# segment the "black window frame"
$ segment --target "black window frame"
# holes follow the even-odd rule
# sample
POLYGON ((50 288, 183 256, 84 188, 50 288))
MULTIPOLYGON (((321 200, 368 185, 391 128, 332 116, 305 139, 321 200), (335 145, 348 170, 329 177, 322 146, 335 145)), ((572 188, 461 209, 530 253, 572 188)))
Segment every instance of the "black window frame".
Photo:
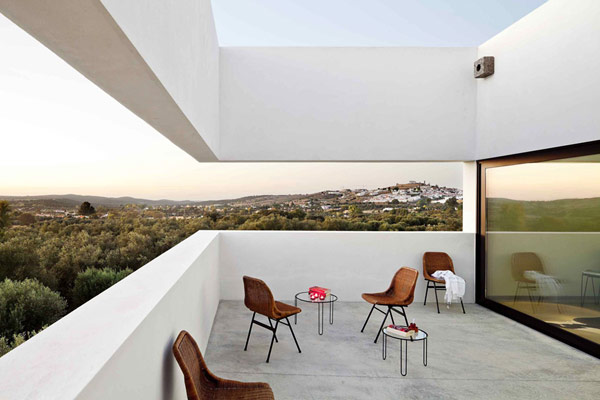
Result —
POLYGON ((477 223, 476 246, 476 303, 491 310, 547 335, 569 345, 596 357, 600 359, 600 344, 587 339, 547 323, 541 320, 485 297, 485 269, 486 205, 485 198, 486 188, 485 183, 486 170, 490 168, 546 161, 590 155, 600 154, 600 140, 584 143, 528 152, 488 159, 477 160, 477 223))

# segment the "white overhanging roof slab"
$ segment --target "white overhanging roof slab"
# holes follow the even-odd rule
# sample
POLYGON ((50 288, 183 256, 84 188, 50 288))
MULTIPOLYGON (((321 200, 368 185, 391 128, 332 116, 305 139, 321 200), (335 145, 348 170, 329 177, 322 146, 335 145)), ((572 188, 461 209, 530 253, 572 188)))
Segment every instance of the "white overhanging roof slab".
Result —
MULTIPOLYGON (((171 83, 162 76, 160 80, 156 72, 161 69, 150 65, 143 57, 139 48, 135 46, 100 0, 82 0, 78 1, 62 0, 0 0, 0 11, 102 89, 153 127, 178 146, 200 161, 216 161, 215 150, 217 146, 215 141, 206 139, 216 135, 216 128, 208 123, 199 124, 193 114, 187 115, 166 87, 171 83)), ((214 77, 215 93, 204 95, 213 97, 214 105, 209 111, 216 125, 218 122, 218 99, 215 94, 218 88, 218 78, 214 77)), ((121 2, 137 6, 141 9, 157 10, 163 1, 141 1, 137 2, 121 2)), ((185 1, 177 6, 192 14, 202 14, 202 10, 182 6, 194 3, 185 1)), ((157 26, 157 19, 147 21, 148 26, 157 26)), ((116 7, 120 18, 125 9, 116 7)), ((214 52, 219 53, 214 34, 214 52)), ((138 11, 131 5, 128 10, 132 14, 138 11)), ((210 2, 199 2, 210 8, 210 2)), ((182 43, 170 43, 174 48, 182 43)), ((186 53, 198 50, 187 48, 186 53)), ((105 1, 112 8, 113 2, 105 1)), ((188 80, 188 88, 194 89, 188 80)), ((217 69, 218 64, 209 68, 217 69)))
POLYGON ((595 111, 600 100, 600 75, 593 73, 600 68, 600 2, 596 0, 551 0, 478 48, 327 48, 311 47, 277 48, 237 47, 219 48, 209 0, 184 0, 173 2, 146 0, 125 2, 117 0, 47 1, 39 0, 0 0, 0 11, 32 35, 198 161, 441 161, 472 160, 600 139, 600 114, 595 111), (473 61, 485 55, 496 56, 496 74, 484 79, 473 78, 473 61))

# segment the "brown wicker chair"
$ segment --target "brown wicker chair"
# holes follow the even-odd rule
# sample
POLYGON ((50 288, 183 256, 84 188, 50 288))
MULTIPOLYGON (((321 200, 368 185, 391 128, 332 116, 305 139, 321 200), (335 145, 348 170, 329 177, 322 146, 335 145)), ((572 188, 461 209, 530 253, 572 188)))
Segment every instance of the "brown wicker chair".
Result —
POLYGON ((288 318, 301 312, 300 308, 293 306, 274 300, 273 296, 268 286, 260 279, 244 276, 243 278, 245 294, 244 302, 247 308, 253 311, 253 315, 248 334, 244 351, 248 350, 247 349, 253 325, 258 325, 273 332, 273 334, 266 362, 269 362, 270 357, 274 341, 278 341, 276 334, 279 323, 288 326, 291 332, 299 353, 302 353, 288 318), (269 322, 269 326, 254 319, 257 313, 267 317, 269 322), (273 327, 272 321, 276 321, 273 327))
MULTIPOLYGON (((454 273, 454 268, 452 259, 447 253, 441 252, 425 252, 423 256, 423 275, 427 283, 427 287, 424 302, 424 306, 426 305, 427 295, 430 288, 434 289, 436 301, 437 313, 440 314, 439 303, 437 293, 438 290, 446 290, 445 284, 444 280, 434 278, 432 274, 439 270, 448 270, 454 273)), ((465 313, 465 310, 462 298, 460 300, 463 313, 465 313)))
POLYGON ((389 314, 393 323, 395 324, 392 312, 393 311, 403 316, 408 327, 408 320, 404 308, 412 303, 414 299, 414 292, 418 275, 418 271, 412 268, 406 267, 402 267, 395 274, 390 286, 385 292, 375 293, 363 293, 362 298, 373 305, 361 330, 363 332, 374 309, 385 315, 374 341, 376 343, 389 314), (387 306, 387 313, 376 307, 377 305, 387 306), (400 307, 400 311, 394 307, 400 307))
POLYGON ((274 395, 268 383, 254 382, 249 383, 223 379, 213 375, 207 367, 197 344, 190 334, 185 331, 181 331, 173 345, 173 353, 184 375, 187 396, 189 400, 209 400, 232 399, 259 400, 274 400, 274 395))

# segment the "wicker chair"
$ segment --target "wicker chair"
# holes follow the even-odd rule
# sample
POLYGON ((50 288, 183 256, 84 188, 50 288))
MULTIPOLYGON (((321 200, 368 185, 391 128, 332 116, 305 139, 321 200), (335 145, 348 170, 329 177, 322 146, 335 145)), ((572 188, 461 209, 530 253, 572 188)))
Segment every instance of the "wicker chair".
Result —
MULTIPOLYGON (((427 287, 424 302, 424 306, 426 305, 427 295, 430 288, 434 289, 436 301, 437 313, 440 314, 439 303, 437 293, 438 290, 446 290, 445 281, 440 279, 435 278, 431 275, 438 270, 448 270, 454 273, 454 268, 452 259, 447 253, 441 252, 426 252, 423 256, 423 275, 427 283, 427 287)), ((464 314, 465 310, 462 298, 460 298, 461 306, 464 314)))
POLYGON ((513 305, 515 304, 518 296, 518 292, 522 289, 527 289, 529 299, 533 310, 534 296, 531 290, 538 291, 537 281, 529 279, 524 276, 524 271, 536 271, 545 275, 545 271, 542 262, 537 254, 533 252, 520 252, 518 253, 513 253, 511 257, 511 270, 513 278, 517 284, 513 301, 513 305))
POLYGON ((245 296, 244 302, 247 308, 254 312, 250 326, 244 351, 248 350, 247 349, 253 325, 255 324, 271 331, 273 334, 266 362, 269 362, 274 341, 278 341, 276 334, 279 324, 288 325, 298 350, 301 354, 301 350, 296 339, 294 332, 288 318, 301 312, 300 308, 293 306, 274 300, 273 296, 268 286, 262 280, 246 276, 243 277, 245 296), (268 318, 269 326, 255 319, 257 313, 262 315, 268 318), (273 327, 273 320, 275 323, 273 327))
POLYGON ((190 334, 185 331, 181 331, 173 345, 173 353, 184 375, 187 396, 189 400, 209 400, 232 399, 259 400, 273 400, 274 396, 270 386, 266 383, 254 382, 248 383, 222 379, 211 373, 207 367, 197 344, 190 334))
POLYGON ((393 323, 395 324, 392 312, 393 311, 403 316, 408 327, 408 320, 404 308, 412 303, 414 299, 414 292, 418 275, 418 271, 412 268, 406 267, 402 267, 395 274, 390 286, 385 292, 375 293, 363 293, 362 298, 373 305, 361 330, 363 332, 374 309, 385 315, 374 341, 376 344, 389 314, 393 323), (387 313, 375 306, 379 305, 387 307, 387 313), (396 308, 400 307, 401 311, 396 308))

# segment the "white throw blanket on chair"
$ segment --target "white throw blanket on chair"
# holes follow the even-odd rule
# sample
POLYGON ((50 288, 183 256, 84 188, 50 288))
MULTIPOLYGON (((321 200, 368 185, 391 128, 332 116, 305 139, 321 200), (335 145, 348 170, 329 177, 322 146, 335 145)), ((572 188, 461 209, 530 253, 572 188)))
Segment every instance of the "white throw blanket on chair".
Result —
POLYGON ((452 301, 456 301, 463 297, 465 292, 465 280, 448 270, 438 270, 433 273, 432 276, 437 279, 444 279, 446 288, 445 298, 446 304, 451 304, 452 301))
POLYGON ((561 285, 559 281, 555 278, 551 276, 543 274, 537 271, 528 270, 523 272, 523 276, 528 279, 536 281, 539 291, 541 296, 546 297, 556 297, 558 304, 558 299, 561 293, 561 285))

